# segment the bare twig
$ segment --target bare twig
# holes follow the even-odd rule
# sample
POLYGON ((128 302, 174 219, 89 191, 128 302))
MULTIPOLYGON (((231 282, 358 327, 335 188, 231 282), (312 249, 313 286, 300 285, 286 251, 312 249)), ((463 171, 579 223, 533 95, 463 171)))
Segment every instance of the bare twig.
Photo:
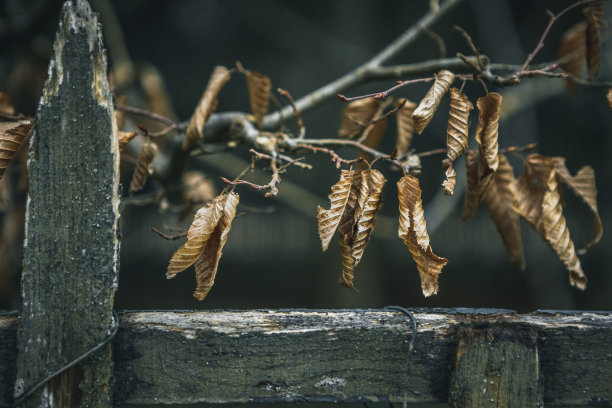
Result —
POLYGON ((117 105, 116 109, 127 113, 140 116, 149 118, 155 120, 164 124, 176 130, 181 131, 185 131, 187 127, 182 125, 184 124, 179 124, 170 119, 158 114, 142 109, 124 105, 117 105))
POLYGON ((445 44, 443 38, 439 35, 433 31, 428 28, 424 27, 423 29, 425 33, 426 34, 436 42, 439 49, 440 54, 440 58, 446 58, 447 56, 447 52, 445 44))
POLYGON ((163 238, 167 240, 175 240, 183 237, 187 235, 187 231, 184 231, 180 233, 173 235, 169 235, 162 232, 156 228, 151 226, 151 230, 163 238))
POLYGON ((412 80, 405 81, 401 81, 396 85, 384 91, 376 93, 363 95, 352 97, 347 97, 341 94, 336 95, 341 101, 346 102, 372 97, 376 99, 383 99, 396 90, 405 86, 410 85, 416 83, 429 82, 433 80, 433 77, 429 77, 425 78, 421 78, 412 80))
POLYGON ((464 29, 456 25, 452 27, 457 31, 459 31, 466 41, 471 50, 474 54, 476 57, 477 62, 480 69, 481 71, 483 68, 483 62, 481 58, 480 54, 477 48, 474 44, 471 38, 464 29))
POLYGON ((305 135, 305 128, 299 111, 296 106, 292 96, 289 91, 279 88, 276 90, 287 99, 291 106, 293 110, 294 116, 295 116, 299 131, 299 138, 303 138, 305 135))
POLYGON ((550 16, 550 20, 543 33, 542 34, 538 43, 534 49, 528 56, 523 65, 521 69, 518 73, 519 74, 525 71, 533 59, 541 49, 544 45, 544 42, 551 28, 556 21, 565 14, 571 10, 577 7, 594 1, 592 0, 582 0, 572 4, 564 9, 556 15, 550 12, 548 12, 550 16))
POLYGON ((338 169, 342 164, 350 165, 364 160, 364 158, 360 157, 356 159, 350 160, 343 159, 339 154, 332 150, 327 148, 315 146, 308 144, 299 144, 294 147, 300 149, 304 149, 309 150, 312 152, 321 152, 331 156, 332 161, 338 169))

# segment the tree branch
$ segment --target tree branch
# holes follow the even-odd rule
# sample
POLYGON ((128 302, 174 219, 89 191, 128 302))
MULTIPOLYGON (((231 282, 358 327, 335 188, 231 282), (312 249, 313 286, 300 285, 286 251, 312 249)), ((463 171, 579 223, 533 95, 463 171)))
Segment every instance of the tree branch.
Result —
MULTIPOLYGON (((414 42, 423 31, 434 23, 442 16, 462 0, 448 0, 437 9, 431 10, 410 28, 401 35, 370 60, 341 77, 330 83, 310 93, 295 101, 295 106, 302 114, 323 102, 334 97, 343 90, 346 90, 364 81, 370 77, 370 73, 378 68, 408 45, 414 42)), ((267 129, 276 128, 282 117, 287 117, 292 114, 292 109, 291 105, 287 105, 282 110, 270 114, 265 117, 263 127, 267 129)))

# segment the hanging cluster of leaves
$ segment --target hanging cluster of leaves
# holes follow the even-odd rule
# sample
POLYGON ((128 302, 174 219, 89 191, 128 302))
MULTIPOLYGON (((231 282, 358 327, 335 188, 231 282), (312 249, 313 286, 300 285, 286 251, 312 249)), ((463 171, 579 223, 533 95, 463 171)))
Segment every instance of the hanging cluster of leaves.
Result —
POLYGON ((387 179, 377 170, 366 169, 360 170, 343 170, 339 181, 332 188, 332 192, 329 196, 330 202, 330 207, 328 211, 318 206, 318 229, 322 244, 323 252, 327 249, 336 230, 340 232, 340 241, 343 269, 338 283, 348 288, 355 289, 353 282, 354 278, 354 270, 361 259, 374 228, 376 217, 382 206, 381 191, 387 179))
POLYGON ((197 285, 193 295, 197 300, 202 300, 206 297, 213 285, 221 255, 229 233, 239 200, 238 194, 230 192, 220 195, 198 210, 187 233, 187 242, 176 251, 170 261, 166 274, 168 279, 174 278, 180 272, 194 264, 197 285))
MULTIPOLYGON (((559 47, 559 54, 562 69, 576 78, 581 78, 586 66, 588 73, 589 80, 593 80, 598 72, 600 63, 601 29, 604 6, 604 1, 596 1, 582 10, 585 17, 584 21, 579 22, 566 31, 561 40, 559 47)), ((568 93, 572 93, 575 87, 575 81, 571 76, 566 83, 566 88, 568 93)))

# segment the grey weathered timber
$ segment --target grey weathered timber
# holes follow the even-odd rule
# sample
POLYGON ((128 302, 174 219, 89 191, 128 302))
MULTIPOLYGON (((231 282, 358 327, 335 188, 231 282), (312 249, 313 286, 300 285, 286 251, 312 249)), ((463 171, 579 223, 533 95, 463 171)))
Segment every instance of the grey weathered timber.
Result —
POLYGON ((493 408, 497 407, 518 408, 534 408, 543 406, 536 332, 532 329, 525 329, 518 327, 508 327, 504 325, 494 325, 483 328, 462 327, 457 331, 455 366, 451 376, 449 399, 451 406, 461 408, 493 408))
MULTIPOLYGON (((126 312, 121 315, 120 330, 113 343, 114 377, 114 401, 117 405, 160 404, 264 402, 312 402, 402 401, 411 329, 410 319, 402 313, 380 310, 254 310, 248 311, 175 312, 126 312)), ((503 326, 505 330, 531 331, 536 338, 544 402, 546 406, 575 405, 612 406, 612 312, 539 312, 521 315, 510 312, 472 309, 446 310, 416 310, 418 329, 411 365, 407 396, 410 402, 448 402, 451 375, 457 348, 457 331, 463 327, 489 328, 503 326)), ((17 325, 15 316, 0 316, 0 338, 13 345, 17 325)), ((0 391, 7 388, 1 382, 12 377, 11 356, 0 348, 0 391)))
MULTIPOLYGON (((22 282, 22 305, 20 316, 17 367, 14 391, 17 398, 52 372, 62 367, 103 340, 111 332, 113 296, 117 286, 119 241, 117 236, 118 212, 118 149, 112 101, 107 80, 106 61, 99 24, 86 0, 64 2, 47 78, 39 105, 29 148, 28 165, 29 187, 26 220, 22 282)), ((111 375, 110 346, 51 382, 28 399, 26 406, 109 406, 109 383, 111 375)))

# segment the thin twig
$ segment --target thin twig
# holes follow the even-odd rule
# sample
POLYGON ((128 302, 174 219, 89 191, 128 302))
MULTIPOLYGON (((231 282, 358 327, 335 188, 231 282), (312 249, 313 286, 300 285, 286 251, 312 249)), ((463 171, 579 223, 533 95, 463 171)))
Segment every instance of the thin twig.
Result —
POLYGON ((396 85, 390 88, 385 91, 369 94, 362 95, 353 97, 347 97, 339 93, 337 96, 342 102, 348 102, 361 99, 372 97, 376 99, 383 99, 389 95, 392 92, 402 87, 416 83, 429 82, 433 80, 433 77, 428 77, 426 78, 422 78, 405 81, 401 81, 396 85))
POLYGON ((440 54, 440 58, 446 58, 447 54, 446 46, 442 37, 430 29, 426 27, 422 28, 426 34, 436 42, 438 46, 440 54))
POLYGON ((277 91, 287 99, 291 106, 293 110, 294 116, 295 116, 299 131, 299 138, 303 138, 305 134, 305 130, 301 116, 299 111, 297 108, 290 92, 281 88, 278 88, 277 91))
POLYGON ((335 151, 324 147, 317 146, 313 146, 309 144, 299 144, 294 147, 300 149, 306 149, 316 153, 317 152, 321 152, 326 154, 330 156, 336 167, 339 168, 343 164, 351 165, 355 163, 360 162, 366 160, 362 157, 355 159, 351 160, 347 160, 338 155, 335 151))
POLYGON ((162 232, 156 228, 151 226, 151 230, 156 233, 163 238, 167 240, 175 240, 183 237, 187 235, 187 231, 184 231, 180 233, 173 235, 169 235, 162 232))
POLYGON ((476 57, 478 65, 481 71, 483 68, 483 63, 479 52, 477 48, 474 44, 471 38, 464 29, 457 25, 456 25, 452 27, 457 31, 459 31, 466 41, 468 45, 476 57))
POLYGON ((565 14, 571 10, 581 5, 592 2, 594 0, 582 0, 570 5, 564 9, 556 15, 549 12, 550 20, 543 33, 542 34, 538 43, 534 49, 528 56, 523 65, 521 69, 518 73, 519 74, 526 70, 529 65, 533 59, 541 49, 544 45, 544 42, 551 28, 556 21, 565 14))
POLYGON ((136 115, 149 118, 155 120, 164 124, 176 130, 183 131, 187 128, 180 124, 179 124, 172 120, 161 115, 142 109, 124 105, 117 105, 116 108, 117 110, 136 115))

